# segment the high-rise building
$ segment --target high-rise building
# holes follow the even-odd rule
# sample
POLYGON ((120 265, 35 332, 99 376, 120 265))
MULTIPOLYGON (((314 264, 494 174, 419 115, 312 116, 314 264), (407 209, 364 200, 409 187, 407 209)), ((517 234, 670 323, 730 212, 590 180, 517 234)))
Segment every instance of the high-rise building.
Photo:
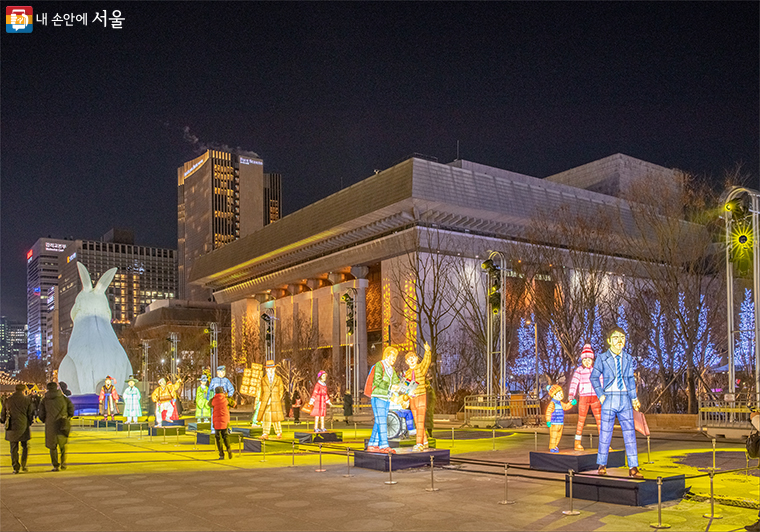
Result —
POLYGON ((71 240, 60 258, 60 278, 54 303, 50 307, 49 321, 58 321, 57 333, 50 336, 52 350, 58 359, 65 352, 73 325, 70 314, 78 293, 83 289, 76 264, 81 262, 88 270, 94 283, 104 272, 116 266, 118 270, 106 293, 109 301, 113 323, 118 326, 129 323, 151 303, 156 300, 176 298, 177 288, 177 252, 173 249, 134 245, 134 235, 130 230, 113 230, 108 232, 101 241, 89 240, 71 240))
POLYGON ((282 198, 281 193, 281 185, 282 175, 279 173, 264 173, 264 226, 280 219, 281 215, 282 198))
POLYGON ((237 150, 211 149, 178 168, 178 262, 179 298, 204 302, 212 299, 211 291, 202 287, 191 285, 187 281, 194 262, 201 256, 219 248, 241 237, 254 232, 281 217, 281 178, 279 174, 263 174, 263 161, 255 153, 237 150))
POLYGON ((50 288, 58 285, 59 265, 59 258, 64 252, 71 241, 51 238, 40 238, 27 253, 27 308, 28 344, 27 351, 29 357, 36 357, 47 363, 51 362, 47 349, 48 327, 52 325, 47 323, 48 311, 48 292, 50 288))
POLYGON ((4 315, 0 319, 0 370, 8 373, 18 371, 19 365, 25 362, 27 350, 27 344, 26 325, 22 323, 17 323, 10 321, 4 315))

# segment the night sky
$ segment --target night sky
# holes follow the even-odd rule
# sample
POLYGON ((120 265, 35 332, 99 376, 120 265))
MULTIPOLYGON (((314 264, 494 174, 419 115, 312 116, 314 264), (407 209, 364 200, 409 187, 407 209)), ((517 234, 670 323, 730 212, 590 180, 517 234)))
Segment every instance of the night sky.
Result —
POLYGON ((758 183, 759 2, 503 3, 221 3, 107 2, 76 3, 32 2, 35 13, 48 13, 48 26, 35 23, 32 34, 1 35, 2 241, 0 311, 11 319, 25 321, 26 250, 42 236, 98 239, 113 226, 134 228, 137 244, 176 247, 176 168, 199 153, 202 145, 223 144, 255 151, 264 159, 265 171, 282 171, 285 214, 352 184, 419 151, 447 163, 455 158, 459 140, 461 158, 541 177, 619 152, 668 167, 676 167, 720 181, 724 170, 742 162, 753 183, 758 183), (120 10, 125 19, 121 30, 93 23, 95 10, 120 10), (86 14, 88 25, 53 27, 53 14, 86 14))

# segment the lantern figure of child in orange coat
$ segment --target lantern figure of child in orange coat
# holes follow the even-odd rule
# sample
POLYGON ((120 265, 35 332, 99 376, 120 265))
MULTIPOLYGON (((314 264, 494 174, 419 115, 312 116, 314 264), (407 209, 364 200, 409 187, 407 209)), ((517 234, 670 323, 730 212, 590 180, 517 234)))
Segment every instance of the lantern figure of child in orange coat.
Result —
POLYGON ((556 384, 546 387, 552 399, 547 407, 545 415, 547 425, 550 431, 550 436, 549 451, 555 453, 559 452, 558 444, 561 438, 564 424, 564 411, 569 409, 576 404, 575 400, 568 402, 563 401, 564 397, 564 393, 561 387, 556 384))

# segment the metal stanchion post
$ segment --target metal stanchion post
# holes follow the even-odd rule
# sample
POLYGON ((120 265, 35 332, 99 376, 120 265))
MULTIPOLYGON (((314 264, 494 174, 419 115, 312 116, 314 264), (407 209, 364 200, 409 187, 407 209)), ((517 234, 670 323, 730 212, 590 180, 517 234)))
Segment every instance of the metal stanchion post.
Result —
POLYGON ((454 431, 454 427, 452 427, 451 432, 451 445, 452 449, 454 445, 454 437, 455 439, 454 431))
POLYGON ((712 437, 712 459, 713 463, 712 468, 713 470, 717 470, 721 468, 716 468, 716 439, 712 437))
POLYGON ((745 475, 745 476, 749 476, 749 455, 745 453, 746 462, 745 475))
POLYGON ((320 443, 319 446, 319 468, 314 471, 316 472, 322 472, 326 471, 322 466, 322 443, 320 443))
POLYGON ((593 433, 590 433, 589 436, 589 449, 593 449, 593 433))
POLYGON ((513 504, 517 501, 509 500, 508 493, 508 474, 509 464, 505 464, 504 470, 505 476, 504 478, 505 494, 504 500, 499 502, 500 505, 508 505, 513 504))
POLYGON ((293 440, 292 443, 292 462, 291 466, 295 466, 295 440, 293 440))
POLYGON ((658 475, 657 479, 658 493, 658 523, 651 523, 650 526, 651 528, 660 529, 665 529, 670 528, 670 525, 662 523, 662 517, 661 513, 662 505, 661 507, 662 499, 662 477, 658 475))
POLYGON ((538 449, 538 440, 537 431, 534 431, 534 450, 537 451, 538 449))
POLYGON ((166 427, 162 427, 163 429, 163 439, 162 444, 167 444, 166 437, 166 427))
POLYGON ((261 446, 263 455, 261 460, 259 461, 261 462, 265 462, 266 460, 266 439, 262 439, 261 442, 261 446))
POLYGON ((431 492, 439 491, 439 488, 434 487, 434 455, 431 455, 430 458, 431 483, 431 485, 429 488, 426 488, 426 491, 431 492))
POLYGON ((350 474, 350 448, 346 448, 347 464, 347 474, 346 474, 342 476, 348 478, 353 476, 354 475, 350 474))
POLYGON ((392 459, 393 453, 389 453, 388 455, 389 461, 389 480, 384 482, 386 483, 384 484, 392 485, 398 483, 395 481, 393 481, 392 476, 392 459))
MULTIPOLYGON (((151 429, 150 425, 148 425, 148 429, 149 433, 150 441, 152 443, 153 434, 153 430, 151 429)), ((155 424, 154 427, 155 429, 155 424)))
POLYGON ((128 425, 128 438, 132 437, 131 436, 131 423, 126 424, 128 425))
POLYGON ((650 452, 650 437, 651 436, 647 435, 647 461, 644 463, 648 464, 652 464, 655 462, 651 461, 650 452))
POLYGON ((573 484, 574 470, 570 469, 568 472, 569 476, 569 491, 570 505, 570 509, 562 512, 563 514, 571 516, 580 515, 580 511, 574 510, 573 505, 574 500, 573 499, 573 484))
POLYGON ((356 440, 357 436, 357 424, 355 421, 354 426, 354 437, 356 440))
POLYGON ((238 438, 238 456, 241 457, 242 453, 242 433, 238 438))
POLYGON ((333 430, 333 419, 331 419, 331 424, 330 422, 331 430, 332 432, 333 430))
POLYGON ((710 514, 704 514, 703 517, 710 519, 720 519, 723 517, 718 514, 716 515, 714 511, 714 476, 715 472, 714 469, 709 472, 710 480, 710 514))
POLYGON ((495 427, 492 427, 492 451, 495 451, 495 427))

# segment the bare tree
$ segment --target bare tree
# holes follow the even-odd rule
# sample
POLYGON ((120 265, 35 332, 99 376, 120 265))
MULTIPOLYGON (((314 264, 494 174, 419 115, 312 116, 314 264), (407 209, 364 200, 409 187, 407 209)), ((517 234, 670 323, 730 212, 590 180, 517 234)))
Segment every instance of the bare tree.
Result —
MULTIPOLYGON (((478 382, 473 392, 483 392, 485 387, 487 340, 487 320, 493 320, 493 337, 489 352, 495 352, 498 348, 500 321, 492 311, 488 300, 490 288, 488 274, 480 267, 491 251, 500 251, 506 259, 504 264, 496 265, 506 270, 506 284, 499 288, 501 312, 505 313, 506 329, 506 351, 509 367, 519 355, 516 338, 520 318, 525 315, 529 302, 529 287, 532 281, 534 272, 521 258, 521 246, 514 243, 506 242, 499 245, 497 250, 485 249, 485 244, 473 249, 469 249, 467 255, 477 257, 476 260, 460 257, 456 267, 460 303, 454 308, 458 322, 458 326, 466 336, 467 340, 475 349, 461 349, 461 371, 478 382)), ((498 379, 498 372, 493 373, 494 380, 498 379)), ((498 382, 494 382, 495 389, 498 389, 498 382)))
MULTIPOLYGON (((715 244, 719 235, 716 213, 717 199, 713 193, 692 176, 680 173, 674 182, 663 176, 649 175, 632 184, 624 194, 629 203, 621 208, 617 222, 619 238, 623 248, 638 261, 626 263, 629 267, 628 275, 636 280, 624 292, 636 320, 652 315, 653 301, 657 302, 669 323, 667 327, 668 340, 664 347, 683 359, 688 413, 697 413, 697 388, 701 380, 700 371, 706 367, 712 347, 726 341, 721 327, 722 307, 719 301, 725 287, 721 254, 715 244)), ((669 386, 665 382, 678 366, 678 361, 658 360, 661 386, 669 386)))
MULTIPOLYGON (((577 363, 583 343, 590 343, 595 336, 594 325, 610 314, 609 310, 616 278, 610 273, 615 267, 611 254, 613 238, 610 228, 610 217, 601 210, 590 212, 580 212, 569 206, 564 206, 550 213, 546 212, 538 213, 531 221, 527 231, 528 239, 535 244, 526 248, 525 257, 536 270, 533 281, 530 285, 531 301, 539 327, 549 329, 549 333, 539 335, 539 347, 541 351, 556 350, 562 364, 562 371, 567 375, 577 363)), ((559 380, 559 374, 552 377, 559 380)), ((547 361, 551 356, 546 354, 547 361)))
POLYGON ((433 375, 432 384, 437 391, 441 385, 438 362, 445 336, 455 323, 456 308, 460 303, 461 299, 457 284, 457 262, 456 242, 448 232, 435 228, 417 227, 407 241, 405 252, 396 259, 389 273, 390 282, 398 294, 399 298, 391 298, 392 310, 404 317, 408 326, 414 330, 407 330, 407 340, 412 344, 407 347, 418 350, 418 342, 427 343, 431 346, 432 359, 430 371, 433 375))

